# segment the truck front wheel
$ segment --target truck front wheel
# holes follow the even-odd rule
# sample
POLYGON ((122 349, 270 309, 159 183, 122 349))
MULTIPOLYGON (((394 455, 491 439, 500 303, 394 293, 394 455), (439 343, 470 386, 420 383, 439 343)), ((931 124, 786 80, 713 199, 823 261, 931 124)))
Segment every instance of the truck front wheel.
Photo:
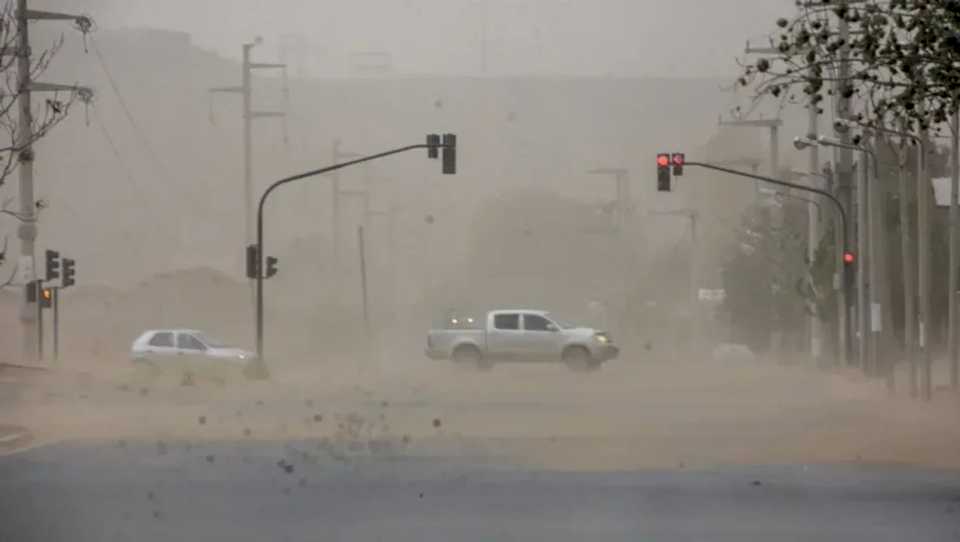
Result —
POLYGON ((591 356, 587 349, 581 346, 573 346, 565 349, 562 356, 562 360, 567 366, 571 370, 575 372, 589 372, 599 368, 600 364, 591 358, 591 356))

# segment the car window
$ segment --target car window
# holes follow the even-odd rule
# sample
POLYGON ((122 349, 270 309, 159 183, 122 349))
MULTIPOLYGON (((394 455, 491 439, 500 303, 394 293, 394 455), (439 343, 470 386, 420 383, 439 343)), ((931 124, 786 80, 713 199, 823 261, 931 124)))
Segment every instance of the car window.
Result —
POLYGON ((177 340, 177 347, 182 349, 197 350, 204 350, 207 348, 197 338, 190 334, 180 333, 177 340))
POLYGON ((519 330, 519 314, 498 314, 494 316, 494 328, 500 330, 519 330))
POLYGON ((528 331, 548 331, 548 325, 552 323, 547 319, 539 315, 527 314, 524 317, 524 329, 528 331))
POLYGON ((173 334, 169 332, 158 332, 153 335, 148 344, 155 347, 174 347, 173 338, 173 334))
POLYGON ((202 333, 195 335, 201 342, 209 347, 216 348, 225 348, 229 346, 228 344, 216 338, 211 337, 208 335, 202 333))

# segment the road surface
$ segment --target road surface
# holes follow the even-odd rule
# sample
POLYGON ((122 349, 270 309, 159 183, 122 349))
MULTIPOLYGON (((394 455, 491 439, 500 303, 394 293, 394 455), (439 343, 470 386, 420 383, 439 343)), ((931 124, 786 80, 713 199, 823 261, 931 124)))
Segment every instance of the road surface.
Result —
POLYGON ((812 467, 799 466, 577 473, 506 467, 411 453, 379 457, 369 455, 343 460, 318 452, 311 442, 218 442, 193 445, 172 440, 164 452, 152 444, 87 443, 54 445, 0 460, 0 513, 0 540, 93 542, 114 541, 361 541, 388 540, 393 542, 550 540, 555 541, 779 541, 783 540, 854 541, 960 541, 960 473, 875 466, 812 467))
POLYGON ((745 362, 641 363, 628 359, 589 375, 573 374, 560 367, 497 367, 491 374, 457 370, 445 364, 409 362, 338 370, 334 367, 278 366, 271 381, 181 387, 174 380, 146 381, 126 370, 92 373, 61 371, 25 382, 7 383, 18 391, 3 398, 0 423, 30 427, 35 444, 16 453, 0 456, 0 539, 57 541, 170 540, 560 540, 960 540, 960 426, 954 398, 941 395, 932 405, 887 397, 882 382, 868 382, 854 374, 745 362))

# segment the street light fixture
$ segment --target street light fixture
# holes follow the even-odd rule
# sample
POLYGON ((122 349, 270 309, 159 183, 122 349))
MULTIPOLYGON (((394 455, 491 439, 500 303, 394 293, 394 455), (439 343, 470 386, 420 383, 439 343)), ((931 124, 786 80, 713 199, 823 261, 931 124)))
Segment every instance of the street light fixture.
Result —
POLYGON ((818 145, 819 143, 818 141, 808 136, 798 136, 793 139, 793 144, 796 150, 800 151, 805 150, 810 147, 818 145))

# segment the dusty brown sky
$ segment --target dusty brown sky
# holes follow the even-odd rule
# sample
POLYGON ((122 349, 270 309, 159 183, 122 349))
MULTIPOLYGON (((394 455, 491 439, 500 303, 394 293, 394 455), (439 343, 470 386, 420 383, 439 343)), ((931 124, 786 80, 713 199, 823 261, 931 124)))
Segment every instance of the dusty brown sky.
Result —
POLYGON ((481 72, 482 20, 487 20, 488 74, 525 74, 668 76, 727 75, 736 68, 734 57, 742 52, 747 38, 760 39, 774 28, 775 19, 795 11, 791 0, 351 0, 347 1, 271 0, 35 0, 35 6, 88 11, 107 29, 122 26, 145 26, 183 30, 192 34, 197 44, 233 57, 239 55, 239 44, 261 34, 264 38, 263 55, 277 55, 281 41, 288 41, 292 53, 309 73, 320 75, 351 73, 353 52, 389 51, 396 71, 413 73, 472 74, 481 72))

